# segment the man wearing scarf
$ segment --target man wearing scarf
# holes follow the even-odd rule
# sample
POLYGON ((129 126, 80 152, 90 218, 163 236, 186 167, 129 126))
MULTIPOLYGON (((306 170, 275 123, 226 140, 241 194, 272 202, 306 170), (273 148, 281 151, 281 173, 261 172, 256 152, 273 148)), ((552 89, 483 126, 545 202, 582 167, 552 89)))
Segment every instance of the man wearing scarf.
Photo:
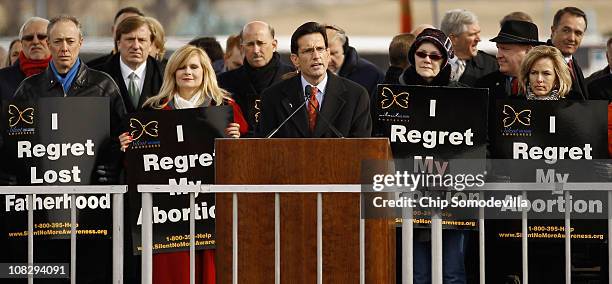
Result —
MULTIPOLYGON (((15 94, 15 100, 35 101, 39 98, 46 97, 109 97, 110 131, 109 142, 100 147, 96 164, 96 172, 92 177, 92 183, 99 184, 116 184, 117 178, 108 173, 117 173, 121 159, 117 137, 120 133, 120 123, 126 115, 125 107, 118 88, 114 81, 107 74, 89 68, 78 58, 83 39, 79 21, 75 17, 67 16, 60 16, 50 20, 47 30, 49 50, 52 58, 48 66, 42 73, 26 78, 19 87, 15 94)), ((76 258, 80 260, 76 278, 78 283, 110 283, 112 262, 111 249, 111 242, 107 240, 78 240, 76 258)), ((48 240, 37 243, 37 262, 60 263, 69 262, 69 242, 62 240, 48 240)), ((67 283, 65 279, 57 282, 53 281, 44 283, 67 283)))
POLYGON ((274 37, 274 30, 269 24, 259 21, 254 21, 245 25, 241 33, 241 47, 245 57, 244 64, 240 68, 230 71, 222 73, 219 77, 219 86, 232 94, 232 98, 238 103, 249 125, 249 132, 246 137, 252 136, 259 122, 260 114, 260 105, 261 93, 267 88, 277 82, 282 80, 282 75, 295 71, 292 67, 282 62, 279 55, 276 51, 277 45, 277 41, 274 37))
POLYGON ((27 77, 40 73, 46 69, 51 58, 47 42, 47 27, 49 20, 37 17, 32 17, 25 22, 22 26, 19 33, 19 37, 23 46, 23 51, 19 54, 19 58, 13 65, 0 70, 0 95, 2 100, 8 100, 12 98, 20 83, 27 77))

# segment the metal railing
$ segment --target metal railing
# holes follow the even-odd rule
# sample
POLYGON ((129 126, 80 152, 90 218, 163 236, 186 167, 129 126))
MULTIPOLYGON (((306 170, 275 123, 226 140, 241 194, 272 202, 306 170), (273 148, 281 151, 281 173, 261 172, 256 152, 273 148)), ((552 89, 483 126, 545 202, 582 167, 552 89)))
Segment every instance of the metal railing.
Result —
MULTIPOLYGON (((322 246, 322 193, 362 193, 361 185, 355 184, 334 185, 198 185, 173 186, 167 185, 138 185, 138 191, 142 193, 142 283, 152 283, 153 193, 161 193, 176 192, 189 193, 191 212, 195 212, 195 193, 233 193, 233 226, 232 230, 233 282, 238 284, 238 193, 275 193, 275 283, 280 283, 280 193, 317 193, 317 283, 322 283, 322 265, 323 261, 322 246)), ((33 200, 36 194, 69 194, 75 204, 76 195, 91 194, 112 194, 113 237, 113 283, 123 283, 123 221, 124 217, 123 204, 123 195, 127 189, 126 185, 118 186, 19 186, 1 187, 0 194, 26 194, 28 199, 28 223, 28 264, 34 264, 33 219, 33 200)), ((566 199, 571 191, 607 191, 607 204, 612 205, 612 187, 607 183, 575 183, 555 184, 527 183, 488 183, 483 187, 478 189, 481 193, 489 191, 520 191, 526 200, 528 190, 558 190, 562 186, 566 199)), ((412 208, 405 208, 402 226, 402 283, 412 283, 413 275, 413 231, 412 208)), ((434 215, 431 228, 432 238, 432 284, 442 284, 442 218, 434 215)), ((571 211, 565 210, 565 283, 571 283, 571 211)), ((480 283, 485 283, 485 249, 484 208, 479 208, 479 275, 480 283)), ((522 212, 522 283, 528 284, 528 242, 527 211, 522 212)), ((70 263, 71 283, 76 283, 76 207, 71 205, 71 259, 70 263)), ((190 230, 190 275, 191 283, 195 283, 195 214, 189 214, 190 230)), ((361 218, 359 231, 360 257, 360 283, 365 283, 365 221, 361 218)), ((612 207, 608 205, 608 240, 612 232, 612 207)), ((612 280, 612 261, 609 265, 608 276, 612 280)), ((608 246, 608 256, 612 256, 612 246, 608 246)), ((29 274, 28 283, 33 283, 33 276, 29 274)))
MULTIPOLYGON (((123 196, 127 191, 127 185, 117 185, 101 186, 86 185, 82 186, 6 186, 0 187, 0 194, 4 195, 13 194, 27 195, 28 223, 27 249, 28 253, 27 260, 29 265, 34 265, 34 259, 34 199, 36 194, 46 195, 61 194, 67 194, 71 196, 70 229, 71 227, 70 242, 70 280, 71 284, 77 284, 76 273, 77 269, 76 262, 77 223, 76 218, 76 196, 87 194, 112 194, 112 216, 113 230, 112 234, 113 262, 113 283, 122 283, 123 275, 123 238, 124 234, 123 223, 124 215, 123 200, 123 196)), ((34 274, 28 274, 28 284, 34 283, 34 274)))
MULTIPOLYGON (((233 197, 232 259, 233 283, 238 283, 238 193, 275 193, 275 283, 280 283, 280 193, 317 193, 317 283, 322 283, 322 193, 361 193, 362 189, 360 184, 335 184, 333 185, 199 185, 181 186, 157 185, 139 185, 137 190, 143 194, 143 270, 143 284, 152 283, 152 227, 148 226, 145 229, 145 224, 152 224, 152 193, 185 192, 190 193, 190 207, 194 210, 196 193, 232 193, 233 197)), ((532 183, 487 183, 477 190, 482 193, 489 191, 521 191, 525 200, 528 191, 535 190, 559 190, 561 187, 567 199, 570 191, 590 191, 595 190, 608 192, 608 204, 612 204, 612 189, 608 183, 576 183, 554 184, 532 183)), ((413 284, 413 229, 412 208, 405 208, 402 226, 402 283, 413 284)), ((442 219, 439 215, 433 214, 431 227, 432 241, 431 251, 432 257, 432 284, 442 284, 443 275, 442 271, 442 219)), ((484 208, 479 208, 479 277, 480 283, 485 283, 485 226, 484 208)), ((523 210, 522 215, 522 283, 528 284, 528 240, 527 211, 523 210)), ((570 210, 565 211, 565 275, 566 283, 571 283, 571 240, 570 231, 571 219, 570 210)), ((365 283, 365 221, 361 218, 359 231, 360 249, 360 283, 365 283)), ((192 284, 195 278, 194 262, 195 244, 194 233, 195 229, 194 216, 190 213, 190 234, 191 238, 190 255, 190 271, 192 284)), ((608 206, 608 239, 612 231, 612 206, 608 206)), ((609 265, 609 279, 612 279, 612 261, 609 265)), ((608 246, 608 255, 612 257, 612 246, 608 246)))

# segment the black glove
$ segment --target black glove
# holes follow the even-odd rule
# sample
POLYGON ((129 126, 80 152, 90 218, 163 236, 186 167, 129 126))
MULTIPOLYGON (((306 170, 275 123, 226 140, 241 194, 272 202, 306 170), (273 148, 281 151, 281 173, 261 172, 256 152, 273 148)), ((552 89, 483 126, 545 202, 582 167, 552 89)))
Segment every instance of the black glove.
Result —
POLYGON ((98 184, 109 185, 118 184, 119 178, 119 171, 117 167, 115 167, 107 165, 98 165, 95 170, 97 182, 98 184))
POLYGON ((5 172, 0 170, 0 185, 3 186, 13 186, 17 185, 17 178, 16 176, 5 172))

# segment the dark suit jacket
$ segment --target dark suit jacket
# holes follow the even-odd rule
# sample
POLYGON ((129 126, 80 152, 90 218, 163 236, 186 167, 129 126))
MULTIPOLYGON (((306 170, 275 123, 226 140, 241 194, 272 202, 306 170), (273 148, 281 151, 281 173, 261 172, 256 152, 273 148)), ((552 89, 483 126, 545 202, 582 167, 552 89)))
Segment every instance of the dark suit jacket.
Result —
MULTIPOLYGON (((327 73, 328 79, 321 110, 317 117, 314 133, 310 133, 308 126, 308 118, 305 105, 272 137, 299 138, 311 137, 316 138, 335 138, 336 136, 329 126, 320 116, 324 116, 329 122, 335 126, 344 137, 371 137, 372 123, 370 113, 369 95, 363 87, 347 79, 339 77, 328 71, 327 73)), ((304 103, 304 91, 302 87, 300 75, 271 86, 262 93, 262 109, 260 125, 258 136, 264 137, 277 127, 297 108, 304 103)))
POLYGON ((607 100, 612 101, 612 74, 608 73, 607 75, 597 78, 593 80, 588 84, 589 98, 595 100, 607 100))
POLYGON ((0 99, 4 100, 8 100, 12 99, 14 94, 18 87, 21 82, 26 78, 24 73, 20 70, 19 65, 19 60, 11 66, 5 67, 7 68, 0 69, 0 99))
POLYGON ((606 66, 601 70, 595 72, 585 79, 587 86, 588 89, 589 87, 589 95, 591 95, 590 90, 590 83, 595 80, 610 74, 610 66, 606 66))
POLYGON ((578 63, 574 57, 572 57, 573 62, 573 66, 575 77, 576 79, 572 78, 572 87, 570 93, 565 97, 569 99, 584 100, 589 99, 589 95, 586 82, 582 71, 578 63))
POLYGON ((465 70, 458 81, 462 83, 471 87, 475 86, 477 80, 489 74, 498 70, 499 68, 497 61, 495 57, 484 52, 479 50, 476 56, 466 62, 465 70))
MULTIPOLYGON (((219 86, 232 94, 232 97, 240 107, 249 125, 250 132, 254 131, 258 124, 261 109, 260 106, 261 94, 257 92, 251 81, 251 80, 245 66, 244 65, 234 70, 221 73, 218 78, 219 86)), ((271 82, 270 86, 282 80, 281 76, 287 73, 295 71, 292 67, 279 60, 276 73, 271 82)), ((247 136, 253 136, 252 132, 247 136)))
POLYGON ((100 66, 98 70, 108 73, 113 79, 119 88, 123 100, 128 113, 133 113, 142 108, 142 104, 150 97, 157 95, 163 82, 163 74, 159 67, 158 62, 153 58, 148 56, 145 74, 145 78, 138 105, 135 109, 130 98, 126 84, 121 73, 120 64, 120 55, 117 53, 110 58, 105 64, 100 66))
POLYGON ((346 52, 344 61, 338 74, 340 76, 346 78, 363 86, 368 92, 372 98, 377 90, 377 85, 382 83, 385 78, 381 70, 371 62, 360 57, 355 49, 349 46, 346 52))
POLYGON ((91 60, 86 63, 91 68, 97 70, 98 70, 107 63, 114 54, 114 53, 111 52, 111 53, 100 56, 95 58, 91 60))

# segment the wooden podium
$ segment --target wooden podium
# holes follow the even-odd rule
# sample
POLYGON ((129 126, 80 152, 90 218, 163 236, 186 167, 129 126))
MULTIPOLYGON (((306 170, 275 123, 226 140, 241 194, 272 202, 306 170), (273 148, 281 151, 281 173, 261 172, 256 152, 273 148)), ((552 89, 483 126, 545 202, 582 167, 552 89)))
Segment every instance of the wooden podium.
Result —
MULTIPOLYGON (((365 138, 361 139, 218 139, 215 146, 216 184, 361 184, 361 162, 365 160, 379 160, 392 158, 388 138, 365 138)), ((322 249, 323 283, 359 283, 360 275, 359 233, 360 211, 359 193, 324 193, 322 198, 323 218, 322 249)), ((317 269, 317 193, 290 193, 280 195, 280 283, 316 283, 317 269)), ((238 195, 238 283, 274 283, 275 269, 274 193, 244 193, 238 195)), ((365 231, 365 273, 366 283, 395 283, 395 230, 393 220, 366 220, 365 231)), ((232 283, 232 193, 217 194, 216 203, 217 283, 232 283)))

